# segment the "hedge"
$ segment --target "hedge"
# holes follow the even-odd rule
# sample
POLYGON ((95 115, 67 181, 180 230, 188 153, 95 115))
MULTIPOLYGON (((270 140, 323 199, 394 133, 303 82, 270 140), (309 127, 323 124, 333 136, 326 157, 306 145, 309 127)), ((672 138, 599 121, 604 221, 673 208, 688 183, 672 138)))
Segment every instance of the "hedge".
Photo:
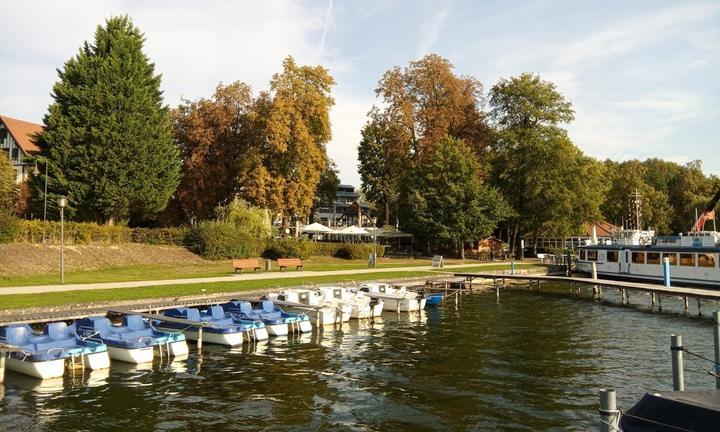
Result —
MULTIPOLYGON (((127 243, 142 243, 156 245, 184 245, 184 240, 187 234, 188 228, 131 228, 124 226, 114 226, 100 225, 93 223, 68 221, 64 223, 64 236, 66 244, 96 244, 107 245, 127 243)), ((58 221, 19 220, 16 234, 11 241, 30 243, 60 244, 61 225, 58 221)))
POLYGON ((185 240, 188 249, 206 259, 216 260, 238 258, 247 258, 258 255, 263 248, 264 244, 253 238, 248 234, 242 231, 235 225, 231 223, 221 222, 203 222, 189 230, 185 240))
MULTIPOLYGON (((269 259, 286 258, 299 258, 306 259, 312 256, 330 256, 347 259, 366 259, 375 249, 373 244, 359 243, 355 244, 347 243, 336 243, 314 242, 305 239, 283 238, 271 240, 265 249, 262 256, 269 259)), ((384 256, 384 246, 378 244, 376 249, 379 257, 384 256)))

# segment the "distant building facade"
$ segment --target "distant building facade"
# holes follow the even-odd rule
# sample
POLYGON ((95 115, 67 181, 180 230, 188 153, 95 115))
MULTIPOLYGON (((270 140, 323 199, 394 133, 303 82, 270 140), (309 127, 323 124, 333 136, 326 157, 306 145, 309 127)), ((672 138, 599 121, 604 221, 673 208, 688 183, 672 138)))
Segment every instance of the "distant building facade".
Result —
POLYGON ((26 162, 27 157, 38 154, 42 151, 33 140, 34 135, 41 133, 43 129, 42 125, 12 118, 0 115, 0 151, 6 152, 16 171, 16 181, 19 183, 26 180, 34 170, 35 166, 26 162))
POLYGON ((356 225, 363 226, 367 226, 371 224, 371 220, 369 216, 369 207, 365 204, 361 202, 360 195, 355 189, 354 185, 342 184, 338 187, 337 194, 332 206, 328 206, 318 207, 314 215, 315 221, 331 227, 356 225))

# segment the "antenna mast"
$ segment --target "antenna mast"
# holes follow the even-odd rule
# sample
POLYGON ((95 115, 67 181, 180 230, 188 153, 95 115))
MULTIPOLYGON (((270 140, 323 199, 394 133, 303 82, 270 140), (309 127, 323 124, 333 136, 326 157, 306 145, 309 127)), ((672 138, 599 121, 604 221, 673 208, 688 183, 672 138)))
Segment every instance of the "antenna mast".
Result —
POLYGON ((640 222, 641 218, 641 211, 642 195, 635 188, 635 191, 629 194, 629 198, 628 207, 629 211, 628 224, 631 225, 635 225, 630 227, 636 230, 640 230, 641 228, 640 222))

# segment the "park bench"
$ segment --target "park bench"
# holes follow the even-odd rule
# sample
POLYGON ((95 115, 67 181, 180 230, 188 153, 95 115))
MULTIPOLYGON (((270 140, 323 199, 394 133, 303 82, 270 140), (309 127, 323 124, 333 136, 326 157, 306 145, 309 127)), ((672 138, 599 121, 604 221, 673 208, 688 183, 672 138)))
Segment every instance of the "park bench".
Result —
POLYGON ((232 261, 235 272, 239 270, 241 275, 243 269, 253 269, 253 272, 257 272, 257 271, 262 269, 259 258, 252 258, 250 259, 236 259, 232 261))
POLYGON ((297 258, 279 258, 277 261, 279 267, 282 272, 283 268, 294 267, 297 269, 295 270, 301 269, 305 266, 304 265, 301 259, 297 258))

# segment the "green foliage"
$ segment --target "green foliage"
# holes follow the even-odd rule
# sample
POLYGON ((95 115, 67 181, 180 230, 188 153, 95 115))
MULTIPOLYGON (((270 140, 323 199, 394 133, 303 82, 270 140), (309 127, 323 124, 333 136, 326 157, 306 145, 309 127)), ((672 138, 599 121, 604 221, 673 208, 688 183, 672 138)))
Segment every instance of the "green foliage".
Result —
POLYGON ((276 238, 269 241, 262 255, 262 257, 275 260, 279 258, 299 258, 306 259, 312 255, 313 255, 313 242, 311 242, 305 238, 297 239, 290 237, 283 238, 276 238))
POLYGON ((484 184, 480 178, 481 173, 480 166, 470 150, 463 142, 446 136, 436 146, 435 152, 427 157, 413 172, 409 173, 403 189, 406 205, 403 211, 403 228, 422 238, 454 245, 460 242, 477 240, 489 236, 500 221, 511 215, 511 210, 498 191, 484 184))
MULTIPOLYGON (((375 250, 375 245, 366 243, 344 243, 312 242, 305 238, 296 239, 288 237, 289 238, 282 238, 274 239, 268 243, 266 248, 262 255, 265 258, 275 260, 279 258, 299 258, 306 259, 312 256, 329 256, 346 259, 367 259, 370 254, 375 250)), ((379 257, 384 256, 384 246, 377 244, 376 249, 379 257)))
POLYGON ((15 187, 16 173, 5 151, 0 151, 0 211, 9 211, 14 207, 13 202, 13 198, 15 187))
POLYGON ((338 175, 338 170, 334 162, 330 160, 325 170, 321 172, 319 180, 316 189, 315 195, 316 197, 315 206, 331 206, 337 197, 337 193, 340 182, 338 175))
MULTIPOLYGON (((188 229, 183 227, 169 228, 131 228, 124 226, 99 225, 95 223, 65 221, 64 227, 66 244, 89 244, 110 245, 128 243, 138 243, 156 245, 173 245, 180 246, 184 245, 188 229)), ((56 221, 26 220, 20 220, 17 232, 13 240, 19 242, 53 244, 59 244, 61 235, 61 223, 56 221)))
POLYGON ((5 243, 10 243, 16 240, 18 234, 20 230, 20 221, 16 218, 8 211, 0 210, 0 244, 5 243))
POLYGON ((151 245, 170 245, 181 246, 185 244, 187 235, 190 229, 186 227, 166 227, 164 228, 134 228, 130 229, 130 242, 151 245))
MULTIPOLYGON (((104 27, 98 25, 93 43, 85 43, 76 56, 68 60, 59 72, 59 81, 54 85, 52 95, 54 99, 44 120, 45 130, 39 140, 49 163, 49 198, 61 193, 70 196, 67 217, 109 223, 119 220, 142 220, 162 210, 179 183, 180 167, 177 148, 172 141, 168 111, 163 102, 159 75, 155 75, 154 66, 143 52, 144 37, 127 16, 109 18, 104 27)), ((32 182, 37 195, 42 195, 45 178, 43 173, 32 182)))
POLYGON ((188 249, 204 258, 214 260, 238 258, 245 258, 257 256, 261 247, 257 240, 253 238, 248 234, 240 230, 235 224, 225 222, 206 221, 190 229, 186 238, 186 244, 188 249))
POLYGON ((270 238, 273 233, 273 229, 271 221, 271 216, 268 210, 252 206, 247 202, 239 198, 235 198, 229 204, 216 208, 216 214, 219 221, 226 222, 235 225, 239 231, 257 240, 265 240, 270 238))

